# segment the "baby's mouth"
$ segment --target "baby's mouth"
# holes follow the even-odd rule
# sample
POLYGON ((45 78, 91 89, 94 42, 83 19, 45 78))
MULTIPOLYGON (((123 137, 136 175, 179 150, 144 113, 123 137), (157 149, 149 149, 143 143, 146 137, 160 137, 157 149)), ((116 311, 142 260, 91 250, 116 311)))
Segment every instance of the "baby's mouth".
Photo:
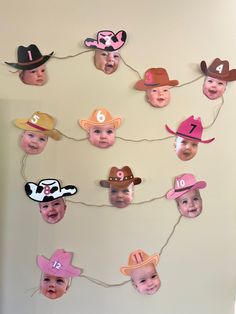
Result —
POLYGON ((58 213, 56 212, 51 212, 47 215, 49 219, 56 219, 58 217, 58 213))
POLYGON ((158 101, 164 101, 166 99, 159 97, 161 98, 157 98, 158 101))
POLYGON ((29 145, 28 145, 30 149, 35 150, 39 149, 38 148, 37 146, 31 144, 29 145))
POLYGON ((214 95, 215 94, 218 92, 215 90, 209 89, 208 91, 209 93, 214 95))
POLYGON ((190 212, 188 213, 197 212, 197 209, 194 208, 187 211, 190 212))

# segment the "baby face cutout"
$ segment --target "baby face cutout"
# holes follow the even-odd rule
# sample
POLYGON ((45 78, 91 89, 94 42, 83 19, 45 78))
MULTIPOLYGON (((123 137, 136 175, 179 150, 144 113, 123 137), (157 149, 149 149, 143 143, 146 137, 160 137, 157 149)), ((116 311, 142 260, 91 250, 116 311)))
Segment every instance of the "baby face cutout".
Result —
POLYGON ((169 104, 171 97, 170 90, 170 86, 166 86, 155 87, 146 91, 146 98, 149 104, 150 104, 155 107, 161 108, 164 107, 169 104))
POLYGON ((198 189, 194 189, 196 190, 191 190, 184 194, 180 196, 176 199, 178 209, 181 214, 182 215, 188 218, 194 218, 201 214, 202 210, 202 199, 200 193, 198 189))
POLYGON ((215 78, 209 77, 211 76, 206 76, 203 86, 203 92, 205 96, 211 100, 213 100, 217 99, 223 95, 226 89, 227 83, 227 81, 221 80, 215 78))
POLYGON ((20 146, 25 153, 32 155, 40 154, 44 149, 48 141, 48 136, 40 132, 30 131, 24 131, 21 136, 20 142, 20 146))
POLYGON ((60 221, 64 216, 66 209, 66 205, 63 198, 62 197, 48 202, 39 202, 39 207, 41 215, 44 221, 50 224, 54 224, 60 221))
POLYGON ((52 299, 56 299, 61 297, 65 294, 69 287, 69 278, 60 277, 48 274, 43 273, 41 277, 40 286, 40 292, 46 297, 52 299))
POLYGON ((161 285, 161 283, 157 272, 155 267, 153 263, 150 263, 136 269, 132 270, 131 275, 130 273, 133 286, 140 294, 149 295, 155 294, 159 289, 161 285))
POLYGON ((110 124, 106 125, 98 125, 92 126, 90 127, 88 135, 89 135, 89 140, 91 144, 97 147, 103 148, 107 148, 113 145, 115 141, 115 129, 114 125, 110 124))
POLYGON ((132 182, 129 186, 121 188, 117 188, 117 187, 111 185, 109 189, 109 197, 110 203, 114 206, 118 208, 124 208, 128 206, 133 200, 134 188, 134 183, 132 182))
POLYGON ((23 70, 21 71, 19 76, 23 83, 30 85, 33 85, 40 86, 44 85, 47 81, 46 65, 44 64, 36 68, 29 70, 23 70))
POLYGON ((176 153, 179 159, 180 159, 183 161, 187 161, 192 159, 196 154, 198 150, 198 142, 196 141, 190 140, 186 138, 184 138, 177 136, 179 137, 176 137, 174 145, 175 147, 176 153))
POLYGON ((96 68, 102 71, 106 74, 110 74, 114 73, 117 69, 119 64, 120 59, 120 55, 118 51, 119 50, 113 51, 108 51, 97 49, 95 49, 94 60, 94 61, 96 68))

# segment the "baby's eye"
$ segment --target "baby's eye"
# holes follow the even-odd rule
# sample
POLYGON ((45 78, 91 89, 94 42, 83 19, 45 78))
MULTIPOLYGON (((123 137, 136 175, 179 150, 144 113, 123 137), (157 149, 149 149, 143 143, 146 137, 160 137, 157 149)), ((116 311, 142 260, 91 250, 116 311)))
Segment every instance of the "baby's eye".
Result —
POLYGON ((212 83, 214 82, 210 79, 206 82, 211 83, 212 83))
POLYGON ((34 136, 34 134, 32 133, 28 133, 28 136, 31 138, 35 137, 34 136))
POLYGON ((123 193, 128 194, 129 192, 129 190, 128 189, 124 189, 123 192, 123 193))
POLYGON ((146 279, 143 279, 139 281, 141 282, 139 283, 144 284, 146 281, 146 279))
POLYGON ((46 138, 42 137, 39 139, 41 142, 46 142, 46 138))
POLYGON ((47 209, 48 207, 48 205, 44 204, 46 205, 42 205, 43 210, 44 209, 47 209))
POLYGON ((59 284, 63 284, 64 282, 64 280, 60 278, 58 279, 57 280, 58 285, 59 284))
POLYGON ((183 200, 182 203, 183 204, 187 205, 186 204, 188 203, 187 200, 183 200))
POLYGON ((107 130, 107 134, 113 134, 113 130, 107 130))
POLYGON ((119 58, 121 56, 118 55, 114 55, 114 58, 119 58))
POLYGON ((198 201, 200 199, 198 197, 194 197, 194 201, 198 201))
POLYGON ((187 141, 186 140, 182 140, 181 143, 185 145, 187 144, 187 141))
POLYGON ((157 274, 153 274, 151 277, 152 279, 157 277, 157 274))
POLYGON ((196 143, 192 143, 193 148, 194 147, 197 147, 199 145, 196 143))
POLYGON ((157 92, 157 89, 152 89, 152 92, 155 93, 157 92))
POLYGON ((164 89, 163 92, 168 92, 168 89, 164 89))
POLYGON ((113 190, 112 188, 111 193, 113 194, 117 193, 117 190, 113 190))
POLYGON ((100 54, 103 56, 107 56, 107 53, 104 52, 100 54))
POLYGON ((96 129, 95 128, 94 133, 99 134, 102 132, 98 129, 96 129))
POLYGON ((29 73, 36 73, 36 70, 33 70, 29 73))
POLYGON ((55 206, 61 205, 60 204, 59 202, 55 202, 54 205, 55 206))
POLYGON ((46 277, 43 279, 43 281, 48 282, 50 281, 50 279, 46 277))
POLYGON ((218 85, 223 85, 223 83, 222 82, 218 82, 218 85))
POLYGON ((41 72, 45 72, 45 69, 42 69, 41 72))

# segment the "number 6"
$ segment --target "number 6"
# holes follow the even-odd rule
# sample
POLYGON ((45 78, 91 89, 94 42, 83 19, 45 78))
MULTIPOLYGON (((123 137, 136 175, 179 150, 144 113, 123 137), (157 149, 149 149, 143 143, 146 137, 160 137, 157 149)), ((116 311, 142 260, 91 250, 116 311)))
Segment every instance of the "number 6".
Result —
POLYGON ((101 123, 105 121, 105 116, 100 109, 97 113, 96 117, 97 121, 101 123))

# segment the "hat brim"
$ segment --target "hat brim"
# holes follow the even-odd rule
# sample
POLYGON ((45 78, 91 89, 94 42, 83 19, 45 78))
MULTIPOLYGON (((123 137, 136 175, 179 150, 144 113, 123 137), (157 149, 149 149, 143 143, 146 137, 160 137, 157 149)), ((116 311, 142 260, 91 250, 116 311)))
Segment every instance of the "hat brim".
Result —
POLYGON ((204 181, 199 181, 195 183, 191 188, 187 188, 186 190, 181 190, 183 191, 176 192, 174 188, 167 192, 166 197, 168 199, 175 199, 181 196, 182 195, 183 195, 189 191, 198 189, 202 189, 206 187, 207 185, 208 184, 204 181))
POLYGON ((179 81, 177 80, 170 80, 160 83, 149 85, 145 84, 145 80, 139 80, 134 86, 135 89, 142 91, 146 91, 151 89, 156 88, 163 86, 175 86, 179 84, 179 81))
POLYGON ((88 38, 84 40, 84 44, 89 48, 96 49, 98 49, 106 51, 114 51, 118 50, 125 44, 127 36, 125 31, 119 31, 118 33, 114 34, 117 38, 120 34, 122 40, 117 40, 121 42, 117 43, 116 41, 116 46, 115 48, 112 44, 108 46, 105 46, 105 48, 104 48, 104 44, 98 43, 98 40, 92 38, 88 38), (117 45, 118 43, 118 47, 117 45))
POLYGON ((187 139, 190 140, 197 142, 204 143, 208 143, 212 142, 215 138, 207 139, 209 140, 204 140, 196 138, 191 137, 187 135, 181 133, 175 132, 168 127, 168 125, 165 125, 167 131, 172 134, 176 136, 179 136, 187 139))
POLYGON ((43 256, 39 255, 38 257, 37 255, 37 264, 43 273, 44 273, 55 276, 68 278, 73 277, 79 276, 81 273, 82 272, 80 268, 69 265, 64 270, 62 266, 62 268, 58 270, 57 268, 52 268, 52 267, 49 260, 43 256))
POLYGON ((141 263, 135 265, 129 266, 125 266, 120 268, 120 271, 125 275, 130 276, 130 275, 132 271, 141 267, 147 264, 152 263, 153 263, 155 267, 158 264, 159 260, 159 254, 158 253, 154 254, 141 263))
POLYGON ((56 129, 44 131, 42 129, 42 131, 27 124, 28 119, 15 119, 14 122, 15 125, 21 129, 28 131, 32 131, 41 133, 46 135, 54 139, 55 140, 60 140, 61 138, 61 134, 56 129))
POLYGON ((13 63, 5 62, 6 64, 15 68, 19 70, 31 70, 36 68, 45 63, 50 59, 54 52, 52 52, 48 55, 44 55, 42 59, 40 59, 40 61, 32 63, 30 62, 27 64, 22 65, 22 64, 17 63, 13 63))
POLYGON ((122 121, 122 119, 118 117, 102 123, 95 121, 88 120, 82 119, 78 121, 79 125, 84 129, 87 131, 89 131, 90 127, 93 126, 104 126, 110 124, 114 125, 115 128, 118 128, 120 125, 122 121))
POLYGON ((75 186, 71 185, 66 186, 56 193, 54 193, 50 195, 46 195, 41 192, 37 192, 38 186, 38 185, 32 182, 27 182, 25 185, 25 191, 27 196, 31 199, 37 202, 48 202, 62 197, 71 196, 77 193, 79 191, 78 190, 75 186))
POLYGON ((100 185, 105 188, 110 188, 110 186, 113 186, 119 188, 123 188, 129 186, 133 181, 134 185, 136 185, 140 184, 142 182, 141 178, 137 177, 129 180, 123 181, 116 181, 102 180, 100 181, 100 185))
POLYGON ((209 71, 207 67, 206 63, 203 59, 200 64, 201 71, 207 76, 221 80, 226 81, 232 81, 236 80, 236 69, 233 69, 231 70, 225 75, 220 74, 209 71))

